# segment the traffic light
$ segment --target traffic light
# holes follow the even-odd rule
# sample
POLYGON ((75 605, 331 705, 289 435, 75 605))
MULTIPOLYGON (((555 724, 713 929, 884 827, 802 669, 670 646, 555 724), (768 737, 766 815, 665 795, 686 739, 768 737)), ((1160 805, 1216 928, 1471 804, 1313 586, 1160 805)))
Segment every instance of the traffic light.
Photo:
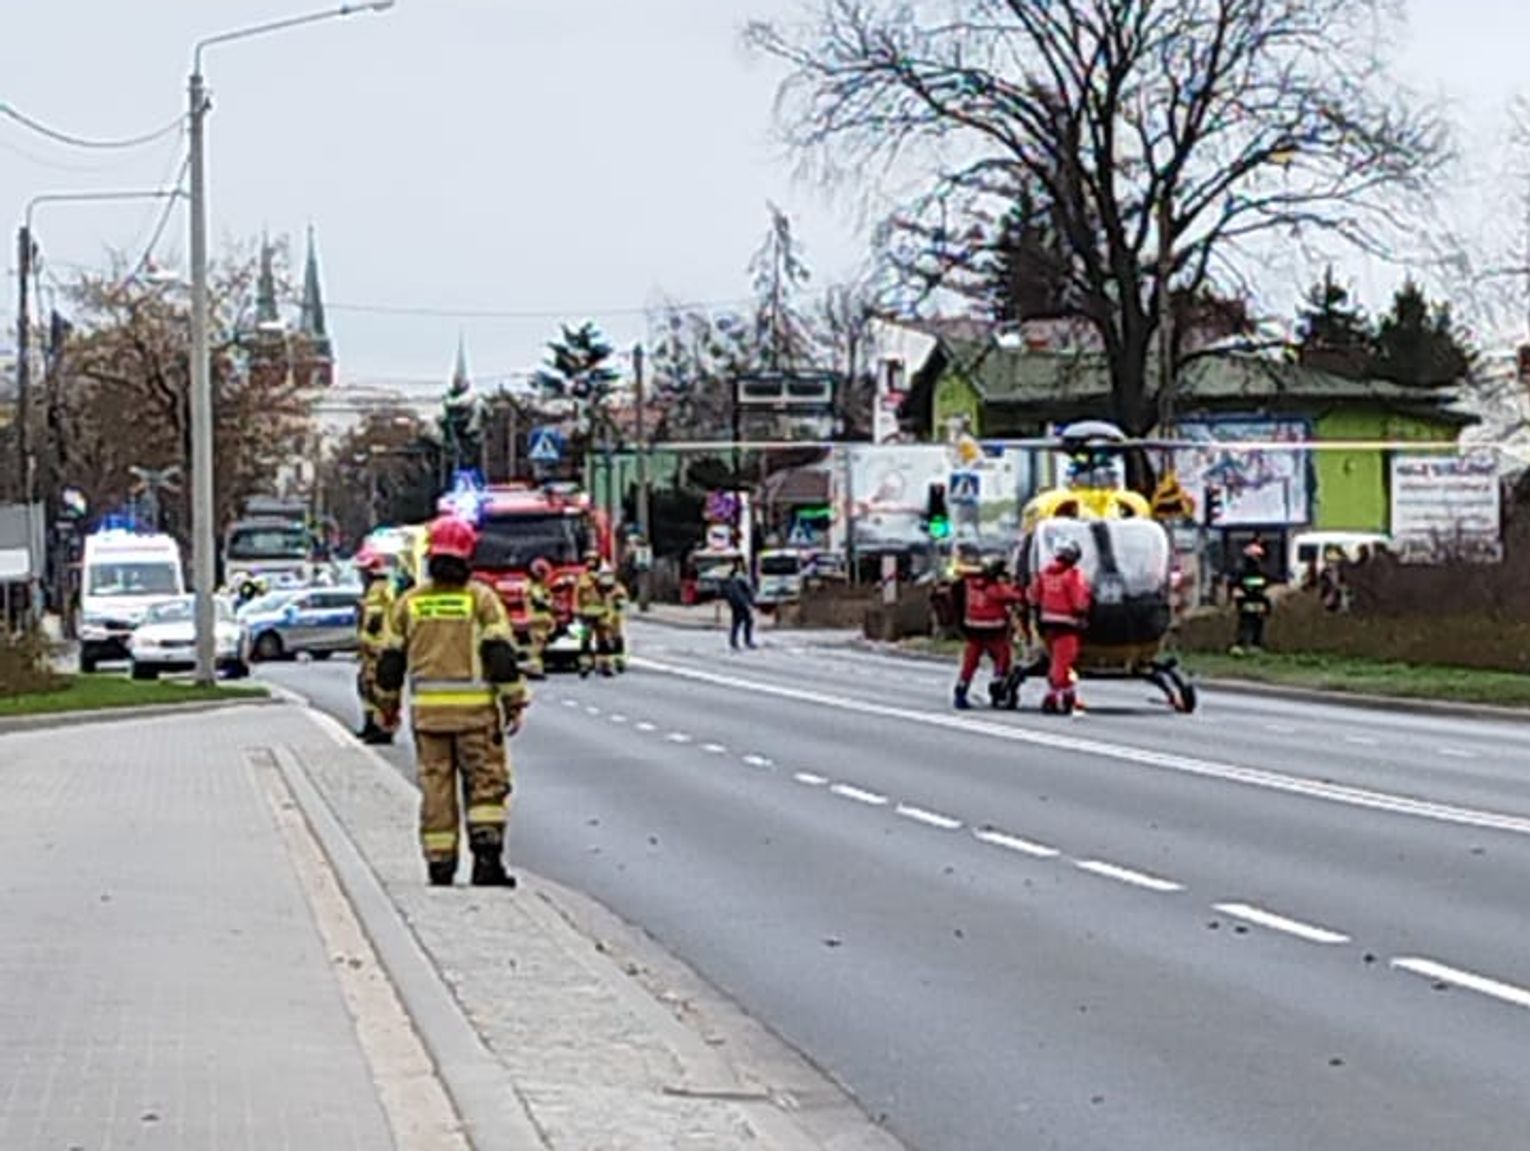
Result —
POLYGON ((1223 493, 1220 488, 1208 486, 1205 491, 1205 522, 1207 526, 1218 524, 1223 511, 1223 493))
POLYGON ((946 497, 946 486, 941 483, 931 483, 928 489, 925 519, 926 529, 932 540, 940 541, 950 537, 951 527, 946 497))

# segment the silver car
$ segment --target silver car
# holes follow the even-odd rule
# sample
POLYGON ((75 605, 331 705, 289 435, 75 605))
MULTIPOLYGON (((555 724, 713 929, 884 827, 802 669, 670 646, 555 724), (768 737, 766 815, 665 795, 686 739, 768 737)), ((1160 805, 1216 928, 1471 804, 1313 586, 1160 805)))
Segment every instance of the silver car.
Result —
POLYGON ((357 648, 360 607, 360 590, 355 588, 309 588, 287 594, 267 609, 241 612, 241 619, 248 632, 253 658, 266 661, 287 658, 306 652, 318 659, 326 659, 337 651, 353 651, 357 648))

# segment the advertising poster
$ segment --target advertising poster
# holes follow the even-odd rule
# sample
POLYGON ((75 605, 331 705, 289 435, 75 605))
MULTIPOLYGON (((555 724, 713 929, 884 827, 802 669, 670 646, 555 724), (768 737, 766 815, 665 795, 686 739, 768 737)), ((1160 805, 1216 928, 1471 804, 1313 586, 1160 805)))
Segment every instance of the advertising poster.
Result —
POLYGON ((1176 438, 1204 443, 1206 447, 1175 452, 1175 462, 1182 487, 1201 509, 1206 506, 1205 492, 1210 486, 1221 490, 1222 510, 1218 527, 1253 527, 1298 525, 1310 522, 1311 492, 1308 452, 1299 448, 1311 435, 1306 420, 1255 418, 1187 422, 1178 425, 1176 438), (1250 449, 1231 445, 1243 443, 1276 444, 1290 442, 1293 448, 1250 449))
POLYGON ((1435 562, 1451 558, 1493 563, 1502 560, 1501 529, 1501 492, 1497 461, 1492 452, 1481 452, 1466 456, 1395 456, 1391 462, 1391 535, 1394 549, 1403 559, 1418 562, 1435 562))

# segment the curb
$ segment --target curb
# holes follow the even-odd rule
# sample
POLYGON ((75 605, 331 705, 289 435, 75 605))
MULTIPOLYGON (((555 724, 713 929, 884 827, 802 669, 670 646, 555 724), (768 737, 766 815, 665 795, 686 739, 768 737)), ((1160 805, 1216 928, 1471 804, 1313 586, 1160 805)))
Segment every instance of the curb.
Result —
MULTIPOLYGON (((1443 718, 1459 718, 1530 724, 1530 708, 1522 708, 1328 690, 1231 678, 1205 677, 1193 675, 1193 654, 1186 660, 1194 682, 1210 691, 1233 695, 1399 713, 1422 713, 1443 718)), ((949 664, 952 657, 908 650, 887 642, 859 639, 849 645, 855 650, 918 663, 949 664)))
POLYGON ((499 1060, 488 1050, 377 877, 309 777, 301 758, 285 746, 274 749, 285 779, 427 1049, 455 1107, 474 1151, 545 1151, 546 1145, 499 1060))
POLYGON ((173 717, 246 706, 268 706, 281 702, 272 695, 252 696, 222 700, 203 700, 181 703, 118 707, 81 711, 60 711, 30 716, 0 717, 0 735, 84 724, 98 724, 173 717))

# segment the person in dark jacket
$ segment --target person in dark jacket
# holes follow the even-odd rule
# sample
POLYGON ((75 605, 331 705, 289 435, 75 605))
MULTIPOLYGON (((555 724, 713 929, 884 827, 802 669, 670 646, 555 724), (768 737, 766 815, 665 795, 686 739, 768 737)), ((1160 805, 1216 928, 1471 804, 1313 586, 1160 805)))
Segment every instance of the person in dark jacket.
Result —
POLYGON ((1230 654, 1241 656, 1251 650, 1257 652, 1263 649, 1266 622, 1272 607, 1269 592, 1269 580, 1264 570, 1264 548, 1256 541, 1244 549, 1241 565, 1233 581, 1232 592, 1237 614, 1237 638, 1230 654))
POLYGON ((735 561, 732 571, 723 584, 722 594, 730 609, 732 617, 730 633, 730 646, 735 650, 739 650, 741 634, 748 648, 753 649, 757 646, 754 640, 753 624, 754 592, 742 561, 735 561))

